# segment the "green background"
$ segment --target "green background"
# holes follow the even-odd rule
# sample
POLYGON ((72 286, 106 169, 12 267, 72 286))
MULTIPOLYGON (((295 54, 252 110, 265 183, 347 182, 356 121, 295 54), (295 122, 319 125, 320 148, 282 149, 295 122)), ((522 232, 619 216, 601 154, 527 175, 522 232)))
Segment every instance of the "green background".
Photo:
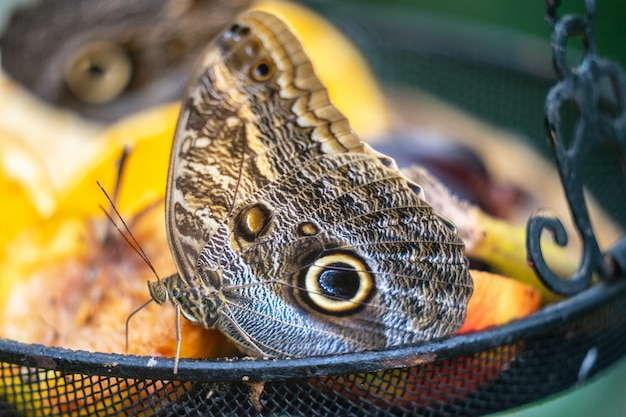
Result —
MULTIPOLYGON (((441 13, 491 25, 493 24, 515 29, 549 39, 551 31, 544 17, 545 5, 544 1, 536 0, 476 0, 470 1, 444 0, 363 0, 360 3, 383 4, 388 8, 397 7, 409 7, 426 11, 441 13)), ((596 17, 594 27, 600 54, 605 57, 619 60, 622 65, 626 64, 626 1, 620 0, 597 0, 596 5, 596 17)), ((568 13, 584 13, 584 0, 563 0, 559 10, 561 15, 568 13)))

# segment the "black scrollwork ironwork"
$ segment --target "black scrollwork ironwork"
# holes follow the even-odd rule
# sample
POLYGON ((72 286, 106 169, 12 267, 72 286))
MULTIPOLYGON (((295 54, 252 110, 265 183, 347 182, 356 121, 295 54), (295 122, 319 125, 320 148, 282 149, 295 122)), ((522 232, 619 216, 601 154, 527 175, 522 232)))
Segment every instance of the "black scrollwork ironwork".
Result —
POLYGON ((560 18, 557 16, 558 0, 546 0, 547 19, 553 30, 552 41, 553 64, 559 80, 547 95, 544 112, 546 133, 554 155, 574 223, 582 240, 583 249, 582 258, 577 270, 571 277, 561 278, 548 267, 541 251, 540 240, 543 229, 550 231, 559 245, 566 246, 568 239, 566 231, 560 220, 544 211, 540 211, 532 216, 527 225, 527 252, 529 262, 545 285, 554 292, 563 295, 574 295, 590 286, 593 274, 597 272, 602 279, 608 279, 626 270, 626 240, 622 240, 604 254, 600 250, 592 227, 583 192, 582 169, 588 155, 594 147, 606 143, 616 146, 621 154, 622 167, 626 146, 626 77, 623 70, 618 64, 598 57, 592 24, 595 16, 595 0, 585 0, 586 16, 568 14, 560 18), (564 133, 561 127, 560 113, 564 104, 574 105, 579 112, 568 147, 564 142, 564 133), (568 39, 579 37, 583 44, 583 57, 579 64, 572 68, 568 64, 566 46, 568 39), (607 102, 611 110, 607 112, 607 102))

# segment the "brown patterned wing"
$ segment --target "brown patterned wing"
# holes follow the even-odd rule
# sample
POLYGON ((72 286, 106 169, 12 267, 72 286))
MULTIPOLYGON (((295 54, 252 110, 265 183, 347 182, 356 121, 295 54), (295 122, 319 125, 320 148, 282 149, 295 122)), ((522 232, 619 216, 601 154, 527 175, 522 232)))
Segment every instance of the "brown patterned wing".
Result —
POLYGON ((257 11, 243 15, 215 40, 201 59, 190 80, 172 148, 169 172, 167 199, 167 223, 170 245, 180 271, 187 280, 194 274, 198 257, 203 247, 217 227, 226 220, 235 203, 309 159, 323 153, 363 151, 363 146, 351 129, 348 122, 330 102, 326 90, 315 74, 311 63, 300 43, 283 22, 270 14, 257 11))
POLYGON ((180 274, 167 280, 167 292, 186 318, 206 326, 216 325, 250 354, 269 356, 300 356, 374 349, 420 342, 453 333, 462 325, 472 288, 463 246, 453 227, 424 201, 420 187, 404 178, 392 160, 374 152, 354 135, 346 119, 334 107, 299 42, 284 22, 266 12, 250 11, 240 16, 208 49, 191 80, 178 125, 171 158, 167 199, 167 215, 170 243, 180 274))

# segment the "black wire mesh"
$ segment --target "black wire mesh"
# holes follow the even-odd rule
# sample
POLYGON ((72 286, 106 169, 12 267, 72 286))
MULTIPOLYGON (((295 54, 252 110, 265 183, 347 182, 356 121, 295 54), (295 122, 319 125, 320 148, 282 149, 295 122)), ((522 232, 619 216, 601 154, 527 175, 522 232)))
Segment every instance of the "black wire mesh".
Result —
POLYGON ((148 367, 149 358, 68 351, 64 349, 0 341, 0 394, 5 415, 153 415, 176 416, 230 415, 247 416, 270 415, 370 415, 477 416, 532 402, 585 381, 613 363, 626 353, 626 281, 611 285, 601 284, 572 299, 547 308, 528 318, 494 330, 457 337, 426 345, 387 351, 301 359, 220 361, 182 360, 178 376, 172 374, 173 360, 160 359, 148 367))
MULTIPOLYGON (((0 340, 0 416, 77 415, 147 415, 170 416, 235 415, 373 415, 478 416, 532 402, 586 381, 626 354, 626 281, 610 284, 600 284, 568 300, 546 308, 523 320, 492 330, 395 350, 289 360, 182 360, 177 376, 172 374, 173 360, 81 352, 0 340)), ((488 57, 434 48, 415 25, 400 26, 394 23, 363 20, 357 27, 342 25, 357 31, 357 41, 367 50, 383 79, 394 79, 393 83, 419 85, 503 126, 521 131, 540 142, 544 141, 542 121, 543 101, 552 79, 543 72, 510 62, 498 66, 488 57)), ((474 45, 475 50, 490 46, 474 45)))

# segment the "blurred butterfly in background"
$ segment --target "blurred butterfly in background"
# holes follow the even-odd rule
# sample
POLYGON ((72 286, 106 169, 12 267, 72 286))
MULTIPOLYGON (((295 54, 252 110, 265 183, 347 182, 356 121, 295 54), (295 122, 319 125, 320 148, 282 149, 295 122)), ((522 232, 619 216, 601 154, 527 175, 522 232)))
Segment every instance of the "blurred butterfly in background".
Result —
POLYGON ((229 21, 250 4, 252 0, 161 0, 139 1, 109 0, 42 0, 27 5, 14 13, 7 25, 0 41, 3 68, 11 77, 48 102, 71 109, 88 118, 107 121, 114 120, 153 105, 179 99, 193 64, 206 45, 229 21))

